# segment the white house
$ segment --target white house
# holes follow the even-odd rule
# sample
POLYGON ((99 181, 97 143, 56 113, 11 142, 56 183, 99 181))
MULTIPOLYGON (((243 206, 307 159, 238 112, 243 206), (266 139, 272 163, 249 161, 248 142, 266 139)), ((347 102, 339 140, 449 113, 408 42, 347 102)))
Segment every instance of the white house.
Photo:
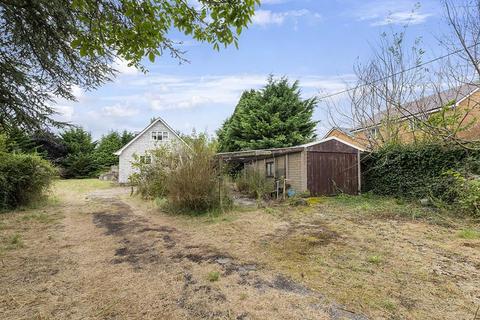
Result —
POLYGON ((128 143, 115 153, 115 154, 119 156, 119 174, 118 183, 128 183, 130 175, 136 170, 132 166, 132 162, 134 159, 134 154, 140 157, 144 157, 144 161, 148 163, 151 159, 148 151, 154 150, 154 149, 163 144, 174 145, 180 143, 185 143, 177 133, 161 118, 158 118, 151 123, 128 143))

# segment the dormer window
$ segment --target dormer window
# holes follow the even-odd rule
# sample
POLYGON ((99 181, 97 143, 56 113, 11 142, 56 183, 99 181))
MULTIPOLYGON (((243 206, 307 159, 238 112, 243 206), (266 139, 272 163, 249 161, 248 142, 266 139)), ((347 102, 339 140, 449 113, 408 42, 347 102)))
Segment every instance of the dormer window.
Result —
POLYGON ((152 140, 155 141, 165 141, 169 139, 169 133, 166 131, 153 131, 152 134, 152 140))

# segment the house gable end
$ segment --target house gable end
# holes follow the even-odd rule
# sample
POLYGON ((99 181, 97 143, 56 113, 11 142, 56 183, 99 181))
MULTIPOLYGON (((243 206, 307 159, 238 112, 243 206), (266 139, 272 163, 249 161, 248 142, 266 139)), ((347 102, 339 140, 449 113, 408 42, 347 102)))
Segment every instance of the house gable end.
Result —
POLYGON ((185 141, 161 118, 158 118, 150 124, 137 135, 128 143, 119 150, 114 153, 116 155, 121 155, 124 151, 128 149, 133 145, 142 140, 145 145, 145 141, 149 141, 151 138, 152 132, 156 131, 159 132, 167 131, 169 134, 169 141, 177 140, 186 145, 187 145, 185 141))

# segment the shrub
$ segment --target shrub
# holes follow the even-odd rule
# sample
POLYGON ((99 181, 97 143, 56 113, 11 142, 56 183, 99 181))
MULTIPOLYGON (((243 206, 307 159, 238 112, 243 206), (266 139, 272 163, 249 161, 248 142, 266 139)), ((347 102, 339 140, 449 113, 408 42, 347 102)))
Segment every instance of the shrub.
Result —
POLYGON ((257 199, 268 198, 273 190, 274 188, 272 180, 267 178, 262 174, 253 168, 247 167, 240 172, 236 177, 235 181, 238 191, 248 195, 249 196, 257 199))
POLYGON ((475 149, 469 150, 456 145, 429 143, 401 145, 397 144, 385 146, 373 153, 369 154, 362 159, 363 169, 363 191, 370 192, 381 195, 386 195, 414 199, 428 198, 441 205, 453 206, 468 214, 479 215, 480 193, 480 182, 474 178, 480 173, 480 152, 475 149))
POLYGON ((452 170, 448 170, 444 175, 450 178, 450 182, 447 188, 449 197, 452 201, 458 208, 464 212, 472 214, 480 217, 480 179, 477 177, 471 177, 469 178, 464 176, 459 172, 452 170))
POLYGON ((151 153, 151 163, 143 163, 139 157, 134 164, 139 171, 131 177, 130 181, 137 186, 137 191, 143 198, 159 198, 166 197, 168 200, 167 207, 175 212, 201 213, 231 206, 232 201, 223 182, 222 173, 215 159, 215 152, 204 135, 189 139, 192 146, 173 146, 157 149, 151 153))
POLYGON ((232 201, 228 195, 228 191, 225 186, 222 175, 221 168, 219 168, 215 159, 215 152, 213 148, 209 146, 208 142, 205 136, 201 136, 194 139, 191 144, 191 149, 185 147, 178 151, 167 179, 167 184, 169 204, 175 209, 198 212, 202 212, 216 209, 222 206, 230 206, 232 201))
POLYGON ((146 163, 143 157, 134 156, 134 160, 133 167, 137 169, 137 172, 131 175, 129 179, 132 184, 136 186, 136 193, 147 199, 162 198, 167 195, 167 188, 166 184, 167 176, 173 154, 166 148, 159 148, 152 151, 149 155, 153 161, 146 163))
POLYGON ((49 187, 56 173, 55 169, 51 166, 49 162, 36 155, 17 154, 2 152, 0 150, 0 210, 12 209, 23 205, 27 205, 42 197, 49 187))

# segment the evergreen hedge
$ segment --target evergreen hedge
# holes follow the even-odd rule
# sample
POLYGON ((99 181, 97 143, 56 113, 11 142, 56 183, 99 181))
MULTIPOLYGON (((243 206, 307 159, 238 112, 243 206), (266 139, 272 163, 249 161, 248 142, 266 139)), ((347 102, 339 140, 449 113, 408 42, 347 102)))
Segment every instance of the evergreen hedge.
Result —
POLYGON ((480 148, 467 149, 457 145, 445 145, 433 143, 424 143, 422 144, 394 144, 385 146, 372 153, 364 155, 362 159, 363 173, 363 191, 377 194, 414 199, 429 198, 434 202, 449 205, 455 205, 464 211, 478 215, 480 211, 480 196, 478 189, 480 170, 480 148))
POLYGON ((43 196, 44 192, 48 189, 52 181, 56 174, 56 171, 49 162, 37 155, 10 153, 0 151, 0 211, 12 209, 23 205, 27 205, 43 196))

